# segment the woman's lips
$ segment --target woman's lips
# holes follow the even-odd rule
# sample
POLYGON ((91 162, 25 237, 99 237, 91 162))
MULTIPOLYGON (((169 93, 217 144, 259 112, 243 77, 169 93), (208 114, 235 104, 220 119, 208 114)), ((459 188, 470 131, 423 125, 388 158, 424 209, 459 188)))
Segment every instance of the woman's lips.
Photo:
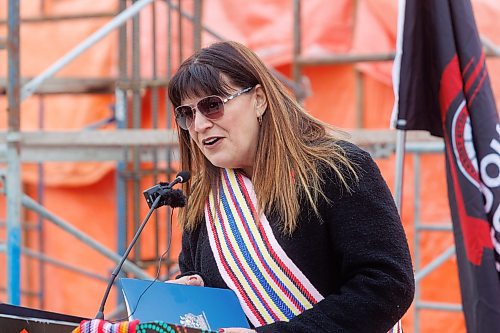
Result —
POLYGON ((209 147, 213 146, 219 142, 223 138, 221 137, 210 137, 202 140, 202 144, 205 146, 209 147))

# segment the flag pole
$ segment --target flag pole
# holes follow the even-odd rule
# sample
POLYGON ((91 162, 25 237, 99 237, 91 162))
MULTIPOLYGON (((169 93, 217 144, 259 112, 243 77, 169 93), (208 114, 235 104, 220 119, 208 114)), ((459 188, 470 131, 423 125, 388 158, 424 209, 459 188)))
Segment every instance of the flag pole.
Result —
POLYGON ((396 144, 396 166, 395 175, 394 198, 400 217, 402 213, 402 204, 403 182, 405 150, 406 136, 406 119, 399 119, 399 91, 401 64, 403 49, 403 37, 404 23, 406 4, 406 0, 398 0, 398 23, 396 49, 396 53, 393 65, 392 78, 393 76, 393 87, 395 99, 393 111, 391 117, 391 127, 396 128, 397 129, 396 144))
MULTIPOLYGON (((401 217, 402 209, 402 199, 403 187, 404 165, 405 152, 406 134, 406 130, 397 129, 396 146, 396 159, 395 180, 395 184, 394 191, 395 201, 398 211, 401 217)), ((398 122, 398 126, 400 122, 405 120, 398 120, 398 122)))

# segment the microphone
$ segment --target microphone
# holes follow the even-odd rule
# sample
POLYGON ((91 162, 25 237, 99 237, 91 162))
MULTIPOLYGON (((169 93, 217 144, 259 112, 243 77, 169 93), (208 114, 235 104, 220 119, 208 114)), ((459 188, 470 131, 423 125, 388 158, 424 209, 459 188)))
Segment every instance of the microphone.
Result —
POLYGON ((101 301, 101 304, 97 313, 95 319, 104 319, 104 308, 112 286, 122 267, 129 254, 150 217, 155 209, 165 205, 171 206, 172 208, 179 207, 184 207, 186 203, 186 198, 181 190, 172 190, 173 186, 179 183, 183 183, 189 180, 190 176, 189 172, 185 171, 181 171, 171 183, 161 183, 150 188, 143 192, 143 193, 150 208, 145 218, 139 227, 131 242, 122 257, 120 261, 112 273, 105 292, 101 301))
POLYGON ((181 190, 170 190, 173 186, 179 183, 184 183, 188 181, 190 177, 189 171, 182 171, 177 174, 175 179, 170 183, 161 182, 154 186, 149 188, 143 192, 143 194, 149 207, 151 208, 153 203, 157 197, 167 192, 172 191, 172 193, 168 196, 164 196, 164 200, 161 200, 157 208, 166 205, 173 207, 181 207, 185 206, 185 198, 183 204, 182 201, 183 193, 181 192, 182 196, 181 198, 176 192, 181 190))
POLYGON ((179 183, 183 183, 187 182, 190 178, 190 173, 187 171, 180 171, 176 176, 176 178, 169 184, 167 185, 169 189, 170 188, 179 183))

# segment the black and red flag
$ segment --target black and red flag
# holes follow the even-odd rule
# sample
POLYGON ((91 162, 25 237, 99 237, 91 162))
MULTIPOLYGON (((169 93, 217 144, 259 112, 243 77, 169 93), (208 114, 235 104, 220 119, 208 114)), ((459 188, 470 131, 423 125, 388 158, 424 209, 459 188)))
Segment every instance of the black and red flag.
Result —
POLYGON ((400 15, 398 31, 398 50, 394 65, 394 85, 396 97, 394 119, 396 128, 404 130, 424 130, 444 138, 449 201, 452 215, 463 307, 468 332, 500 332, 500 130, 499 119, 485 63, 485 53, 482 47, 475 23, 470 0, 400 0, 400 15))

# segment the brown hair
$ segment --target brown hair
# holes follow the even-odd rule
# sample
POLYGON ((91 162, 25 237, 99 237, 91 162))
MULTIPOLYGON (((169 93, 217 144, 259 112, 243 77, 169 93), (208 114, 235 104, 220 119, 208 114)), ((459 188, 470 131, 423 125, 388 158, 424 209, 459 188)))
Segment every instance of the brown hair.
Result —
MULTIPOLYGON (((325 197, 321 187, 321 171, 326 167, 331 168, 344 187, 349 190, 348 177, 352 176, 357 179, 353 165, 347 158, 342 148, 335 143, 338 139, 334 134, 333 128, 309 115, 290 95, 288 91, 269 71, 259 58, 250 49, 238 43, 229 41, 216 43, 200 50, 184 61, 169 83, 168 88, 169 97, 174 107, 179 106, 183 99, 208 95, 228 96, 231 88, 221 79, 222 75, 229 80, 230 85, 241 88, 252 87, 260 83, 267 99, 267 108, 262 119, 253 171, 252 180, 260 209, 265 212, 274 211, 280 216, 282 231, 290 234, 296 229, 301 199, 305 198, 319 217, 316 202, 320 196, 325 197)), ((204 206, 211 188, 218 185, 220 171, 205 158, 195 143, 190 140, 189 131, 178 129, 182 170, 188 170, 194 176, 191 184, 184 184, 184 190, 189 197, 187 208, 181 210, 179 214, 181 226, 186 230, 192 230, 203 220, 204 206)))

